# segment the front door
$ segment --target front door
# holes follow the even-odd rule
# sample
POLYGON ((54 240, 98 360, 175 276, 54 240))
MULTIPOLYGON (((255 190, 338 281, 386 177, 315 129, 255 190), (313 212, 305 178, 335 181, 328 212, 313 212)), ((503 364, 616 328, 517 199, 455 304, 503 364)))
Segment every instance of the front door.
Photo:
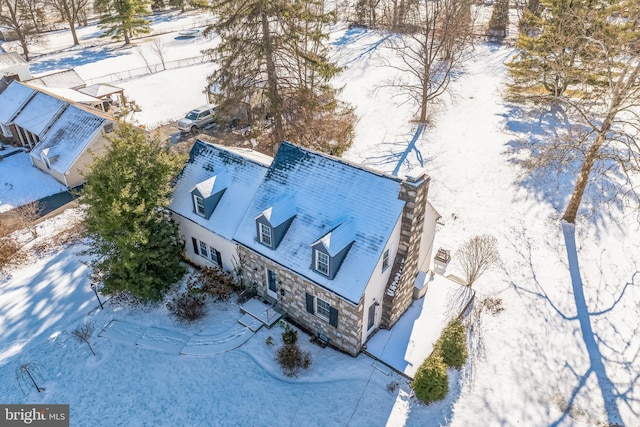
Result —
POLYGON ((267 269, 267 294, 271 297, 275 299, 277 299, 277 289, 276 274, 274 271, 267 269))
POLYGON ((374 326, 375 322, 375 314, 376 316, 375 309, 375 303, 372 303, 368 311, 368 323, 367 330, 369 330, 374 326))

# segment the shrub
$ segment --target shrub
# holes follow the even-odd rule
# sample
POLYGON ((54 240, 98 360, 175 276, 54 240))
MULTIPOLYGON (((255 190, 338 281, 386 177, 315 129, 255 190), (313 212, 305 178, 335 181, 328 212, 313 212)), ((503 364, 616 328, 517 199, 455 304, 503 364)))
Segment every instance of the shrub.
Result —
POLYGON ((453 320, 446 326, 436 344, 436 348, 435 352, 438 352, 447 366, 459 369, 465 364, 468 357, 466 338, 466 329, 459 320, 453 320))
POLYGON ((219 300, 227 301, 233 292, 237 292, 241 289, 236 282, 232 274, 223 270, 218 268, 204 267, 189 278, 187 288, 190 293, 197 294, 207 294, 219 300))
POLYGON ((287 326, 282 334, 282 339, 284 344, 287 345, 292 345, 297 343, 297 331, 287 326))
POLYGON ((446 395, 448 391, 448 380, 446 366, 439 353, 436 351, 424 361, 418 370, 412 383, 412 387, 415 393, 416 397, 425 403, 431 403, 443 399, 446 395))
POLYGON ((206 312, 204 296, 192 294, 192 293, 187 292, 171 299, 166 305, 168 310, 178 318, 178 319, 190 322, 201 318, 206 312))
POLYGON ((302 369, 306 369, 310 367, 311 363, 311 353, 301 350, 297 344, 285 344, 276 351, 276 360, 283 370, 283 372, 286 376, 291 377, 297 376, 298 372, 302 369))

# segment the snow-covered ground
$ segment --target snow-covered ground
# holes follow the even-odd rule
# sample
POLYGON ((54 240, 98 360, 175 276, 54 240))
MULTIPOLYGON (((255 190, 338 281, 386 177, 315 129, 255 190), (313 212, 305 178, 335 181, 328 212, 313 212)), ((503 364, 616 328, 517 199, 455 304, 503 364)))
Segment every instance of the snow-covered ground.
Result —
MULTIPOLYGON (((501 98, 507 76, 504 63, 512 53, 511 48, 479 41, 452 85, 452 94, 440 105, 433 126, 407 155, 399 175, 423 162, 432 178, 429 197, 445 222, 438 232, 436 245, 454 250, 473 235, 488 233, 499 239, 502 267, 489 272, 474 285, 477 305, 467 320, 470 325, 470 361, 459 374, 450 374, 451 390, 445 401, 426 407, 410 398, 407 383, 363 357, 354 358, 300 341, 314 355, 312 368, 293 379, 284 378, 273 361, 273 348, 264 343, 269 334, 279 340, 279 330, 262 330, 236 350, 211 357, 178 356, 99 338, 93 340, 99 354, 95 358, 68 334, 82 320, 78 308, 95 302, 73 254, 77 246, 41 259, 25 269, 16 269, 0 282, 0 387, 2 400, 13 402, 70 402, 73 426, 99 422, 105 425, 268 425, 283 424, 318 425, 587 426, 609 424, 637 425, 640 418, 640 332, 639 226, 635 215, 604 204, 599 215, 579 218, 575 231, 558 223, 572 183, 532 180, 517 166, 514 140, 541 136, 550 131, 548 121, 527 116, 501 98), (30 362, 40 365, 47 392, 23 395, 14 376, 15 367, 30 362), (501 298, 504 311, 495 315, 481 308, 484 297, 501 298), (6 295, 33 296, 33 301, 15 301, 6 295), (401 385, 392 393, 386 387, 394 381, 401 385), (43 281, 53 288, 44 293, 43 281), (54 301, 53 294, 67 296, 54 301)), ((344 157, 387 172, 395 170, 414 132, 413 109, 377 86, 391 78, 393 70, 380 67, 380 55, 388 55, 382 35, 371 31, 336 29, 332 36, 335 57, 347 68, 335 82, 346 85, 341 96, 355 105, 359 119, 355 144, 344 157)), ((202 83, 209 72, 204 64, 122 82, 143 108, 139 123, 153 124, 181 116, 189 106, 202 104, 202 83), (173 92, 177 77, 187 81, 173 92)), ((87 316, 101 328, 112 319, 194 334, 208 325, 226 322, 238 313, 234 306, 212 306, 208 318, 184 331, 161 308, 149 311, 97 310, 87 316)), ((88 78, 139 66, 139 55, 116 48, 101 61, 78 50, 67 61, 63 53, 57 61, 68 66, 77 58, 80 74, 88 78)))
POLYGON ((61 184, 52 177, 36 168, 32 164, 28 154, 23 151, 0 160, 0 213, 4 212, 38 199, 67 190, 65 186, 61 184))

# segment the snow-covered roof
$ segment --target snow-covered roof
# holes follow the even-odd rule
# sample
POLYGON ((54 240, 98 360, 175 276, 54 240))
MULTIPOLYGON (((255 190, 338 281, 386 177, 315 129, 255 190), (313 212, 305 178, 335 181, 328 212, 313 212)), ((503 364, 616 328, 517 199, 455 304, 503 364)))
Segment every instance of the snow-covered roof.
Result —
POLYGON ((307 150, 283 141, 263 181, 260 185, 235 235, 236 241, 354 303, 359 301, 402 212, 405 203, 398 199, 402 181, 395 177, 365 169, 336 158, 307 150), (255 218, 278 200, 282 194, 290 194, 295 198, 296 216, 283 239, 275 250, 258 243, 256 236, 255 218), (333 280, 311 270, 311 245, 325 237, 331 231, 336 232, 340 241, 352 238, 354 242, 333 280), (345 224, 341 230, 339 224, 345 224))
POLYGON ((87 95, 98 98, 102 98, 108 96, 112 94, 123 92, 122 88, 107 84, 94 84, 84 88, 78 89, 78 91, 87 95))
POLYGON ((66 88, 75 89, 82 88, 86 85, 83 79, 78 75, 76 71, 72 69, 69 69, 35 77, 27 82, 36 86, 48 88, 66 88))
POLYGON ((285 195, 274 201, 273 204, 263 211, 259 216, 263 215, 269 222, 272 227, 277 227, 294 216, 296 215, 296 205, 295 198, 290 194, 285 194, 285 195))
POLYGON ((41 137, 45 130, 68 104, 62 100, 38 91, 35 95, 15 118, 13 123, 41 137))
POLYGON ((59 117, 37 145, 30 153, 32 157, 40 158, 42 153, 46 150, 46 155, 50 160, 51 168, 61 173, 66 173, 75 161, 87 148, 89 144, 107 121, 105 118, 91 113, 75 106, 70 105, 59 117))
POLYGON ((9 52, 11 53, 6 53, 0 54, 0 69, 9 68, 16 67, 14 66, 20 65, 27 64, 27 62, 20 54, 13 52, 9 52))
POLYGON ((47 87, 46 90, 48 92, 71 103, 81 103, 85 104, 94 105, 101 104, 102 100, 89 95, 87 95, 76 90, 67 88, 61 88, 47 87))
POLYGON ((317 241, 312 244, 313 247, 318 243, 322 243, 329 255, 333 257, 355 240, 354 228, 351 220, 346 220, 330 231, 317 241))
POLYGON ((217 174, 206 180, 195 185, 195 187, 200 193, 205 198, 217 193, 227 188, 228 183, 226 176, 226 170, 220 170, 217 174))
POLYGON ((24 85, 14 81, 0 94, 0 123, 4 123, 6 124, 11 122, 20 110, 35 92, 35 90, 24 85))
POLYGON ((230 149, 197 140, 190 153, 190 158, 177 180, 173 193, 173 200, 170 206, 171 210, 227 239, 231 240, 257 188, 267 172, 267 168, 271 161, 270 157, 248 150, 230 149), (208 220, 194 212, 191 191, 195 186, 208 180, 215 175, 226 175, 226 190, 208 220))

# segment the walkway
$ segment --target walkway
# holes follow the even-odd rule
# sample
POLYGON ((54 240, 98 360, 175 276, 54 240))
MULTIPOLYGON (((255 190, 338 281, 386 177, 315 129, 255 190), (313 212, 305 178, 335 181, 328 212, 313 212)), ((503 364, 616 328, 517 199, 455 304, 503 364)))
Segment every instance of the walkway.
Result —
POLYGON ((119 320, 111 320, 97 336, 128 345, 134 345, 166 353, 196 356, 209 356, 224 353, 239 347, 251 338, 255 334, 252 330, 238 323, 230 328, 217 334, 200 333, 190 336, 181 332, 153 327, 146 327, 119 320))

